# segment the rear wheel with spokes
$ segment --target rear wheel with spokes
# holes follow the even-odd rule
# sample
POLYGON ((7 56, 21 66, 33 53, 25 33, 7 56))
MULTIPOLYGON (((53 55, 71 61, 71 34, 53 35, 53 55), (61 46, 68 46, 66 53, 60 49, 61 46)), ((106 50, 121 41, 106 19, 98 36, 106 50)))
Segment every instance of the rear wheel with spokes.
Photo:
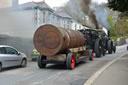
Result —
POLYGON ((94 51, 92 50, 89 51, 90 57, 89 55, 89 60, 93 61, 94 59, 94 51))
POLYGON ((0 73, 2 70, 2 64, 0 62, 0 73))
POLYGON ((38 57, 38 61, 37 64, 38 62, 38 67, 41 68, 45 68, 46 66, 46 64, 42 62, 44 61, 42 60, 46 60, 46 56, 41 55, 38 57))
POLYGON ((67 55, 66 62, 67 69, 71 69, 71 70, 75 68, 75 57, 76 56, 72 55, 72 53, 70 53, 67 55))

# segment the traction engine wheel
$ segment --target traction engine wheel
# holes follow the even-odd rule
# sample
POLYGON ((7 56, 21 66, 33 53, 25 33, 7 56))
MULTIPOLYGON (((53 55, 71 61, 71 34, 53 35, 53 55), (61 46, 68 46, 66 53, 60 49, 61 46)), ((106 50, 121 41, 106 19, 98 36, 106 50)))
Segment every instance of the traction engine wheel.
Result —
POLYGON ((108 42, 108 53, 111 54, 112 54, 113 48, 113 43, 110 39, 108 42))
POLYGON ((116 53, 116 46, 114 44, 113 48, 113 52, 116 53))
POLYGON ((102 43, 100 43, 100 39, 97 39, 95 43, 95 49, 96 57, 101 57, 102 51, 102 43))
POLYGON ((94 52, 95 51, 91 50, 89 52, 90 57, 89 55, 89 60, 93 61, 94 59, 94 52))
POLYGON ((70 69, 71 70, 75 68, 75 57, 76 56, 72 55, 72 53, 70 53, 67 55, 66 62, 67 69, 70 69))

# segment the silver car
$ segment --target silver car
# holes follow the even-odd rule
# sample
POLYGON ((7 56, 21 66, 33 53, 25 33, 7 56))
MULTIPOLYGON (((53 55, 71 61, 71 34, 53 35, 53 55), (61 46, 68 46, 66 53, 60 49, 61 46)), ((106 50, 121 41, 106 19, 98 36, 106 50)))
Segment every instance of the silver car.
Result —
POLYGON ((0 72, 2 69, 3 68, 15 66, 20 66, 25 67, 27 64, 27 58, 25 54, 20 52, 16 49, 13 47, 5 45, 0 45, 0 72))

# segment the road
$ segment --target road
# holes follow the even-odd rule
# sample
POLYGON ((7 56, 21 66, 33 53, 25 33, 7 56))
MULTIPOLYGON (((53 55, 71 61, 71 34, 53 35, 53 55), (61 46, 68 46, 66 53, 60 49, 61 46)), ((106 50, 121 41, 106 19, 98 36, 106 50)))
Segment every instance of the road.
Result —
POLYGON ((79 63, 74 70, 67 70, 65 66, 63 65, 48 65, 47 68, 43 69, 39 69, 36 62, 28 62, 28 66, 24 68, 20 68, 16 67, 12 68, 4 69, 4 71, 0 73, 0 85, 82 85, 97 71, 102 67, 108 63, 109 62, 127 53, 126 49, 126 45, 121 46, 117 47, 117 50, 116 54, 110 54, 112 55, 107 54, 106 56, 99 58, 95 58, 94 61, 90 61, 79 63))
POLYGON ((128 85, 128 79, 127 81, 128 77, 128 67, 127 69, 128 63, 128 53, 127 55, 123 56, 120 58, 110 66, 108 67, 110 68, 107 68, 94 82, 90 85, 128 85))

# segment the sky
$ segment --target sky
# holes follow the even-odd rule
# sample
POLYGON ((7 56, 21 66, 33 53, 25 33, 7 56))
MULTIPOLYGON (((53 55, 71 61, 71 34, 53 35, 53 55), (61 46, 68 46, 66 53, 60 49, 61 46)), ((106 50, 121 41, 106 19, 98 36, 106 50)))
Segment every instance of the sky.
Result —
MULTIPOLYGON (((48 5, 52 7, 56 7, 64 5, 67 1, 70 1, 68 0, 45 0, 45 1, 48 5)), ((33 1, 37 2, 40 1, 44 1, 42 0, 19 0, 20 5, 21 4, 27 2, 33 1)), ((96 3, 100 4, 104 2, 107 2, 107 0, 92 0, 94 2, 98 2, 96 3)))

